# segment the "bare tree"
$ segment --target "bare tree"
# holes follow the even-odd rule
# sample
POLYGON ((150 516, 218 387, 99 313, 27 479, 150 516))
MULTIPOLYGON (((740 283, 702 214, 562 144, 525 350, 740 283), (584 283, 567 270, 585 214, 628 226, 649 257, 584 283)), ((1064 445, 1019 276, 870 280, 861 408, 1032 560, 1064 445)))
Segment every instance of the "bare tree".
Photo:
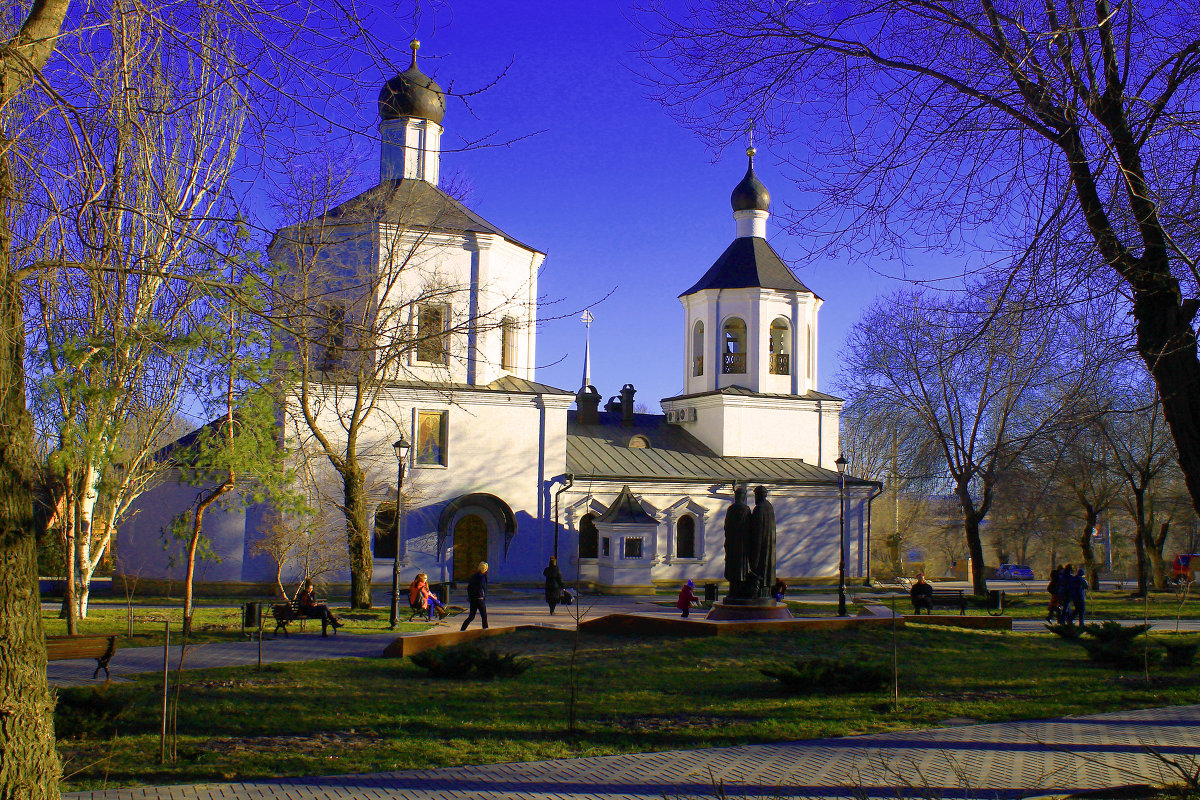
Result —
MULTIPOLYGON (((162 127, 233 123, 235 116, 213 122, 209 99, 178 105, 167 100, 171 88, 137 81, 127 84, 122 51, 127 42, 156 42, 164 62, 173 66, 194 65, 185 75, 200 82, 232 65, 215 86, 255 105, 254 156, 264 156, 273 126, 283 129, 297 112, 310 110, 349 86, 346 52, 382 57, 391 47, 366 35, 371 9, 266 0, 226 0, 216 3, 74 3, 69 0, 17 0, 0 15, 0 233, 0 481, 0 660, 8 667, 0 673, 0 753, 0 798, 58 798, 58 761, 54 751, 52 702, 45 683, 45 662, 34 558, 36 532, 31 496, 37 471, 34 428, 26 403, 26 306, 21 283, 47 275, 85 272, 109 276, 118 296, 140 281, 181 279, 185 284, 212 289, 215 282, 194 262, 165 264, 172 254, 140 250, 156 221, 134 222, 147 208, 120 205, 131 201, 122 182, 137 169, 176 185, 155 187, 159 191, 177 190, 193 199, 223 194, 219 153, 185 146, 170 148, 156 166, 136 162, 143 152, 123 141, 92 139, 90 121, 107 113, 103 105, 92 107, 86 95, 88 77, 107 75, 135 140, 162 127), (63 181, 82 180, 81 204, 71 209, 88 244, 111 242, 119 229, 130 235, 134 253, 154 257, 147 263, 82 257, 74 250, 55 251, 44 248, 52 227, 62 222, 62 207, 39 208, 41 199, 58 197, 63 181), (194 163, 200 166, 196 183, 187 184, 186 170, 194 163), (219 45, 236 44, 236 58, 228 59, 219 45), (359 47, 345 45, 346 35, 368 40, 359 47), (129 157, 110 169, 120 151, 129 157)), ((92 479, 82 474, 78 482, 83 508, 91 504, 92 479)), ((81 455, 103 465, 103 446, 81 455)), ((103 443, 91 427, 85 441, 103 443)), ((176 213, 198 210, 183 203, 176 213)), ((68 512, 80 503, 65 503, 68 512)))
POLYGON ((793 216, 798 231, 823 235, 829 247, 865 247, 874 255, 917 247, 975 252, 983 264, 995 258, 1005 269, 1036 270, 1047 294, 1061 297, 1117 286, 1128 299, 1137 352, 1154 377, 1191 496, 1200 504, 1200 365, 1193 323, 1200 296, 1194 227, 1200 194, 1196 168, 1200 40, 1193 6, 1183 2, 1032 2, 1028 0, 892 0, 869 4, 779 3, 772 0, 713 0, 689 5, 684 13, 651 0, 639 18, 649 37, 643 52, 652 95, 718 146, 739 137, 750 121, 790 149, 800 186, 822 199, 793 216))
POLYGON ((852 398, 917 419, 939 449, 946 477, 961 506, 963 527, 973 570, 972 580, 975 594, 986 594, 986 569, 980 525, 993 505, 998 477, 1015 466, 1029 446, 1059 422, 1085 379, 1085 370, 1065 359, 1053 341, 1058 330, 1039 310, 1027 306, 986 302, 986 294, 953 302, 936 302, 927 292, 902 293, 874 305, 850 333, 845 364, 852 398))
POLYGON ((1155 489, 1164 482, 1174 458, 1174 448, 1163 418, 1161 404, 1152 382, 1139 375, 1132 375, 1115 401, 1111 413, 1104 416, 1102 430, 1112 455, 1112 468, 1124 485, 1121 502, 1134 524, 1133 536, 1137 561, 1139 595, 1148 592, 1151 580, 1157 588, 1164 588, 1166 579, 1162 555, 1167 530, 1162 531, 1162 540, 1158 539, 1155 532, 1160 503, 1155 489))

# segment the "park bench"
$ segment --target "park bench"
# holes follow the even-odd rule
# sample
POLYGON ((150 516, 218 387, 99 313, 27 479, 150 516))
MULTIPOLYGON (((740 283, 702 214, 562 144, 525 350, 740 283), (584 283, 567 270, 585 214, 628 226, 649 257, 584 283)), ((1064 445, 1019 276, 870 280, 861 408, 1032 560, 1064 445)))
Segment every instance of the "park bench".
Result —
POLYGON ((45 636, 45 645, 48 661, 87 658, 95 658, 98 665, 92 675, 95 679, 102 668, 106 672, 106 680, 109 676, 108 664, 116 651, 117 634, 97 636, 45 636))
MULTIPOLYGON (((320 617, 312 617, 305 613, 299 606, 298 600, 293 599, 285 603, 277 603, 272 606, 272 615, 276 623, 275 634, 282 630, 285 636, 288 636, 287 626, 292 622, 300 620, 302 624, 305 619, 316 619, 320 622, 320 617)), ((325 604, 325 600, 318 600, 316 604, 325 604)), ((336 636, 336 626, 331 626, 336 636)), ((322 621, 322 629, 324 634, 325 628, 324 623, 322 621)))
POLYGON ((960 615, 965 615, 967 602, 965 592, 960 589, 944 589, 934 588, 929 598, 933 607, 957 607, 960 611, 960 615))

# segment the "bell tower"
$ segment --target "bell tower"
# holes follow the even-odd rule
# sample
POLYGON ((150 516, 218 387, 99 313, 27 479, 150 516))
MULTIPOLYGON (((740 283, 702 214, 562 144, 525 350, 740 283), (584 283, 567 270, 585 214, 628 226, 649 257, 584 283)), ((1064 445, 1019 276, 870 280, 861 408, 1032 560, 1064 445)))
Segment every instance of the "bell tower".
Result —
POLYGON ((817 316, 822 300, 800 282, 764 238, 769 217, 770 193, 754 173, 754 148, 747 149, 748 171, 730 195, 737 236, 700 280, 679 297, 685 309, 686 364, 685 389, 688 394, 738 386, 755 393, 800 395, 817 388, 816 354, 817 316))
POLYGON ((822 300, 798 279, 765 239, 771 197, 754 170, 755 148, 749 147, 747 171, 730 196, 735 225, 735 239, 701 278, 679 297, 685 311, 685 394, 661 401, 669 420, 680 424, 723 456, 802 458, 818 465, 837 457, 837 421, 842 401, 817 392, 817 322, 822 300))

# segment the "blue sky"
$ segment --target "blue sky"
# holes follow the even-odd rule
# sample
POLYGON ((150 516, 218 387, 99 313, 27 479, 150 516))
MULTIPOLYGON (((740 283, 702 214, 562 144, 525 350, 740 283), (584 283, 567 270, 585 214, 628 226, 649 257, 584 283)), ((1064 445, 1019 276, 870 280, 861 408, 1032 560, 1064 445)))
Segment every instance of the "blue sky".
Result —
MULTIPOLYGON (((627 4, 545 2, 541 0, 512 4, 459 0, 418 20, 422 69, 458 94, 489 84, 508 67, 500 83, 470 101, 474 118, 461 101, 451 98, 444 122, 447 151, 492 132, 505 146, 444 153, 442 173, 456 173, 470 185, 474 210, 515 237, 549 254, 540 281, 545 322, 538 335, 538 381, 574 391, 581 382, 584 331, 577 311, 592 304, 592 377, 604 397, 614 395, 625 382, 635 384, 638 402, 659 413, 658 400, 683 390, 683 313, 677 297, 714 262, 735 235, 728 195, 746 170, 743 144, 715 153, 647 98, 636 73, 639 36, 627 4)), ((899 286, 875 274, 867 263, 804 259, 805 243, 785 235, 774 217, 767 230, 770 243, 825 302, 820 315, 820 383, 827 390, 839 368, 838 354, 847 330, 877 294, 899 286)), ((760 139, 757 172, 771 192, 773 212, 802 199, 777 166, 782 152, 760 139)), ((376 85, 363 88, 359 108, 346 109, 347 122, 373 131, 377 86, 391 76, 380 74, 376 85)), ((364 170, 377 170, 373 144, 363 143, 364 170)), ((407 41, 414 31, 400 23, 392 34, 407 41)))

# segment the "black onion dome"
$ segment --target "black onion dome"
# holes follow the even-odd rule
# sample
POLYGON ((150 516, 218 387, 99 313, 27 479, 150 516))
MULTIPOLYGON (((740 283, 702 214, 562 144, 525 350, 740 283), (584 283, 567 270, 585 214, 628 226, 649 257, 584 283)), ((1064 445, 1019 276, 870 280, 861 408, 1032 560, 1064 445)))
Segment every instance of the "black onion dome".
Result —
POLYGON ((414 41, 410 46, 413 52, 412 63, 408 70, 392 78, 381 89, 378 100, 378 106, 381 119, 386 121, 401 118, 420 118, 429 120, 440 124, 445 115, 445 96, 441 88, 433 79, 421 72, 416 63, 416 54, 420 42, 414 41))
POLYGON ((770 193, 754 174, 753 163, 754 149, 750 148, 746 151, 749 158, 748 169, 742 181, 736 186, 731 194, 731 205, 734 211, 753 210, 767 211, 770 203, 770 193))

